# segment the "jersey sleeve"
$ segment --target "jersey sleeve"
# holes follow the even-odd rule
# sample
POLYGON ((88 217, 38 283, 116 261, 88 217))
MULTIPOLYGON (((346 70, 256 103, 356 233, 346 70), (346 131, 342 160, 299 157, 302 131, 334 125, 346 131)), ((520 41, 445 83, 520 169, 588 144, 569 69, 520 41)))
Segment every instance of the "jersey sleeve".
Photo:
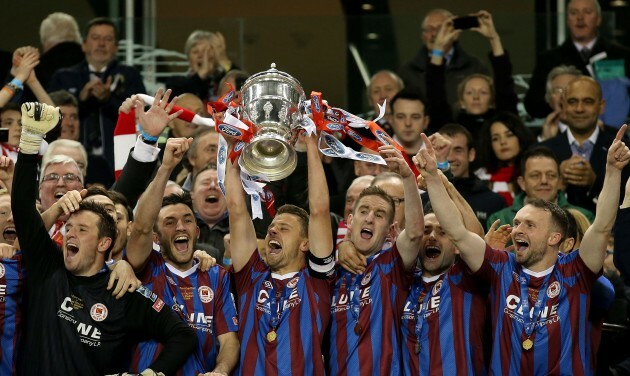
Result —
POLYGON ((489 293, 489 287, 488 282, 475 276, 475 275, 462 260, 458 260, 449 271, 449 276, 452 283, 453 283, 463 290, 470 293, 480 295, 489 293))
MULTIPOLYGON (((504 265, 509 262, 509 257, 507 252, 494 249, 486 244, 486 247, 484 255, 484 260, 479 270, 478 270, 470 275, 476 279, 480 279, 486 283, 494 283, 500 275, 500 272, 504 265)), ((469 271, 468 267, 465 268, 469 271)))
POLYGON ((178 370, 197 347, 197 337, 194 331, 183 321, 155 294, 143 293, 141 289, 128 296, 126 304, 126 313, 128 329, 141 334, 163 344, 164 346, 159 356, 150 366, 153 371, 168 374, 173 374, 178 370))
POLYGON ((374 261, 380 263, 385 275, 389 277, 393 284, 406 290, 410 287, 413 279, 413 270, 410 271, 406 269, 395 242, 392 248, 381 253, 374 261))
POLYGON ((573 251, 567 255, 559 257, 559 261, 558 266, 564 277, 575 277, 581 293, 590 293, 598 277, 602 274, 602 270, 598 273, 594 273, 584 262, 578 251, 573 251))
POLYGON ((141 270, 136 273, 137 276, 143 285, 147 285, 151 283, 153 278, 153 270, 158 267, 165 263, 165 262, 162 256, 158 251, 152 250, 149 256, 145 262, 141 270))
POLYGON ((231 332, 238 332, 238 318, 236 310, 234 298, 231 292, 229 275, 223 267, 218 266, 219 270, 219 274, 217 292, 218 298, 215 309, 216 325, 216 336, 231 332))
POLYGON ((31 155, 19 153, 14 173, 11 202, 11 206, 18 237, 25 264, 29 271, 29 283, 44 282, 53 271, 63 266, 63 256, 59 248, 50 237, 35 204, 38 196, 37 179, 37 155, 31 155))
POLYGON ((259 250, 257 248, 252 254, 246 265, 239 271, 234 273, 234 278, 236 286, 236 290, 239 295, 244 291, 246 291, 248 287, 252 285, 255 278, 262 273, 268 271, 268 267, 261 258, 259 254, 259 250))

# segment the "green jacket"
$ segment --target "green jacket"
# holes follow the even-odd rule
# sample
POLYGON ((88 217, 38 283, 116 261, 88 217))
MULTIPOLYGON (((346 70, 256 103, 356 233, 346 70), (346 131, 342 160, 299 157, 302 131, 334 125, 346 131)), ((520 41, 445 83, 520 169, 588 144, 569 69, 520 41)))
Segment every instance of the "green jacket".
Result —
MULTIPOLYGON (((487 223, 488 229, 496 219, 500 219, 500 225, 507 224, 512 225, 516 213, 524 206, 525 194, 526 193, 522 192, 514 198, 513 205, 509 207, 496 212, 489 216, 487 223)), ((558 205, 563 208, 572 208, 578 210, 586 216, 591 223, 594 219, 593 213, 583 208, 569 204, 569 203, 564 192, 558 192, 558 205)))

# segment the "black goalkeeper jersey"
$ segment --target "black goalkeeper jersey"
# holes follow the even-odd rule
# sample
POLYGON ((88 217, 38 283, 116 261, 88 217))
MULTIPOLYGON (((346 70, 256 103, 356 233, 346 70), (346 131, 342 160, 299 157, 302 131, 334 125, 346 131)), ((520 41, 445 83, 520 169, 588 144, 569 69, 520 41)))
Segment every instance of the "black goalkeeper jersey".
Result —
POLYGON ((151 366, 153 370, 167 374, 174 373, 196 347, 196 337, 193 331, 181 320, 155 294, 143 288, 117 301, 106 288, 110 272, 105 268, 96 275, 88 277, 76 277, 65 269, 62 252, 50 238, 34 205, 37 193, 36 176, 37 167, 36 156, 19 154, 15 171, 12 200, 12 206, 16 228, 28 275, 27 281, 28 301, 27 321, 22 350, 20 373, 26 375, 103 375, 127 371, 133 343, 140 339, 152 338, 166 345, 160 356, 151 366))

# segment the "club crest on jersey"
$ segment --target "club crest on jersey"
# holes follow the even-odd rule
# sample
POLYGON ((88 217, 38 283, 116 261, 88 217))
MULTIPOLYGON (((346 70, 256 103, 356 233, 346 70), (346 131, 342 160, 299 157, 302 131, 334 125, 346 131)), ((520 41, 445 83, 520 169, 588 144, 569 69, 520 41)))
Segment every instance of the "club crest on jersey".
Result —
POLYGON ((558 296, 561 290, 561 286, 559 282, 557 280, 550 284, 550 285, 547 289, 547 294, 548 298, 552 299, 558 296))
POLYGON ((361 282, 361 285, 364 286, 368 284, 370 282, 371 278, 371 272, 368 272, 363 278, 361 282))
POLYGON ((97 303, 92 306, 90 310, 90 314, 93 320, 99 322, 101 322, 106 319, 108 314, 108 310, 106 306, 105 305, 100 303, 97 303))
POLYGON ((294 277, 292 280, 287 283, 287 287, 291 288, 292 290, 297 285, 299 278, 300 277, 294 277))
POLYGON ((272 287, 272 285, 270 281, 266 280, 265 280, 263 284, 265 288, 271 289, 272 287))
POLYGON ((211 288, 207 286, 200 286, 198 289, 198 293, 201 301, 204 303, 209 303, 213 300, 214 296, 214 294, 211 288))
POLYGON ((434 296, 438 294, 442 288, 443 282, 442 280, 438 280, 433 287, 432 292, 432 293, 434 296))
POLYGON ((0 264, 0 278, 4 277, 5 275, 5 269, 4 265, 0 264))

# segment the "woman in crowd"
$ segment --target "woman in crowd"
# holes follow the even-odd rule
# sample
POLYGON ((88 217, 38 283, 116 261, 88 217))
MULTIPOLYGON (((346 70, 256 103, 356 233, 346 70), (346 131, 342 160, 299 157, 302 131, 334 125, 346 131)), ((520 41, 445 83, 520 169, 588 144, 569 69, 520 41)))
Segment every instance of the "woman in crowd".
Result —
POLYGON ((191 93, 201 98, 204 102, 216 100, 219 83, 226 73, 234 69, 238 69, 227 56, 225 40, 222 34, 218 32, 214 33, 208 31, 196 30, 188 37, 185 46, 184 51, 188 58, 189 65, 189 69, 186 76, 173 77, 168 81, 166 86, 172 90, 174 95, 180 95, 186 93, 191 93))
POLYGON ((501 112, 485 122, 479 134, 479 162, 481 167, 474 173, 482 180, 488 181, 491 189, 504 197, 508 205, 512 204, 515 191, 518 187, 514 182, 519 173, 516 169, 520 162, 520 158, 525 150, 534 142, 534 137, 518 116, 508 112, 501 112))

